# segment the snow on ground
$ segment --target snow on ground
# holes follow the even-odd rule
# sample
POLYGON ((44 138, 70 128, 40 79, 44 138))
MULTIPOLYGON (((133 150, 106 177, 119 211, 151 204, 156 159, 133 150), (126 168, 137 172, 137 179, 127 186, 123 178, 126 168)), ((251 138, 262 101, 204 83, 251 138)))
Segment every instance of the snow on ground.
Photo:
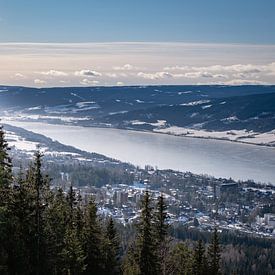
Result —
POLYGON ((178 95, 187 94, 189 94, 193 92, 191 91, 186 91, 184 92, 178 92, 178 95))
POLYGON ((28 151, 34 151, 38 149, 39 143, 28 141, 25 139, 19 136, 12 132, 8 131, 7 133, 6 131, 6 138, 8 143, 10 147, 14 147, 19 150, 28 151))
POLYGON ((138 102, 136 103, 144 103, 144 101, 138 99, 134 101, 138 102))
POLYGON ((208 103, 211 101, 209 100, 198 100, 200 101, 196 101, 185 103, 179 104, 182 106, 194 106, 203 104, 208 103))
POLYGON ((220 120, 222 121, 228 121, 228 122, 240 120, 235 116, 230 116, 232 117, 228 117, 226 118, 220 120))
POLYGON ((6 116, 1 120, 2 122, 6 121, 8 124, 8 121, 17 121, 38 120, 59 120, 63 122, 85 121, 92 119, 89 117, 77 117, 59 116, 41 115, 32 115, 20 113, 15 116, 12 117, 6 116))
POLYGON ((66 152, 50 151, 47 151, 43 154, 53 156, 61 156, 59 155, 66 156, 73 156, 77 157, 80 156, 78 153, 66 152))
POLYGON ((41 110, 42 106, 33 106, 35 107, 31 107, 26 110, 30 111, 37 110, 41 110))
POLYGON ((15 148, 16 150, 23 151, 28 154, 34 155, 32 154, 37 150, 39 145, 39 150, 45 155, 57 157, 59 156, 63 157, 64 156, 70 156, 80 161, 87 161, 87 159, 86 158, 82 158, 78 153, 69 152, 63 151, 65 152, 55 151, 51 151, 48 147, 42 146, 41 147, 39 143, 30 141, 22 137, 11 131, 7 131, 5 134, 8 143, 10 148, 15 148))
POLYGON ((153 123, 146 122, 135 120, 129 122, 133 125, 145 125, 145 124, 154 126, 159 127, 164 127, 166 124, 166 120, 157 120, 157 122, 153 123))
POLYGON ((202 109, 206 109, 212 107, 212 105, 206 105, 201 107, 202 109))
POLYGON ((121 114, 129 112, 125 110, 122 111, 112 112, 109 113, 109 115, 121 114))
POLYGON ((101 107, 94 102, 79 102, 75 104, 75 106, 74 108, 71 104, 69 105, 59 105, 51 107, 47 106, 46 108, 45 106, 45 112, 51 114, 61 114, 76 113, 90 110, 94 109, 98 109, 101 107))
POLYGON ((176 126, 172 126, 167 128, 161 129, 157 129, 159 128, 153 130, 154 132, 170 134, 180 136, 195 137, 199 138, 222 139, 247 143, 265 145, 275 145, 275 130, 265 133, 259 133, 251 131, 247 131, 246 129, 241 130, 219 131, 209 131, 201 129, 197 130, 195 129, 185 128, 176 126))
POLYGON ((95 103, 97 102, 91 101, 83 101, 85 102, 80 102, 76 103, 76 106, 79 108, 83 108, 87 107, 87 105, 97 104, 95 103))

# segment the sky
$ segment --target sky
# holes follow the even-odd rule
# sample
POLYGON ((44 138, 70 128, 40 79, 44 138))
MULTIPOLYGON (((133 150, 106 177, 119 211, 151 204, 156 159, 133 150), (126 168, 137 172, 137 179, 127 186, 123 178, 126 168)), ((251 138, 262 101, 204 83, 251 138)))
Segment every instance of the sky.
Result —
POLYGON ((125 0, 40 0, 0 0, 0 84, 8 85, 43 86, 142 85, 153 84, 275 84, 275 22, 274 18, 275 0, 141 0, 137 1, 125 0))

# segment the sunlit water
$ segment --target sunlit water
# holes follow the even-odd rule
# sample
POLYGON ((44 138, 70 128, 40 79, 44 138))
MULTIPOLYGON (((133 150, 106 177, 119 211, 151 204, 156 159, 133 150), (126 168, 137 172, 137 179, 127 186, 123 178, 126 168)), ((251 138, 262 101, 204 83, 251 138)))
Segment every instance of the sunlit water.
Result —
POLYGON ((123 130, 104 128, 93 128, 72 126, 54 125, 41 123, 23 122, 17 122, 13 121, 8 123, 46 136, 65 144, 73 146, 86 151, 99 153, 122 161, 131 163, 143 167, 147 164, 157 167, 161 169, 169 168, 182 171, 189 171, 200 174, 208 174, 217 177, 224 177, 244 180, 249 179, 262 182, 269 182, 275 184, 275 149, 267 147, 236 143, 226 141, 179 137, 161 134, 123 130))

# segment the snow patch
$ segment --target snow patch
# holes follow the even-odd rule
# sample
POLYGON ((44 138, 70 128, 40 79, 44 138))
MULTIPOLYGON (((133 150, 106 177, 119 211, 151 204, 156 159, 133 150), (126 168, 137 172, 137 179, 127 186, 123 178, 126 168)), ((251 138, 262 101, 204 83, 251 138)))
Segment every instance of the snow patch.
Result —
POLYGON ((182 106, 194 106, 203 104, 208 103, 211 101, 209 100, 198 100, 200 101, 196 101, 185 103, 179 104, 182 106))

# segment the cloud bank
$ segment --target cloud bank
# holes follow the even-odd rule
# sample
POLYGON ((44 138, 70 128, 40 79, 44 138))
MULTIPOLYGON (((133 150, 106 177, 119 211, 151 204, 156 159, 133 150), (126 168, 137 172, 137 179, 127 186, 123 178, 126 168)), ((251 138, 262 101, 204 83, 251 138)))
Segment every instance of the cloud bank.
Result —
POLYGON ((38 86, 76 86, 83 85, 87 86, 104 85, 132 85, 195 84, 218 84, 231 85, 254 84, 275 84, 275 45, 204 44, 170 43, 80 43, 76 44, 62 43, 0 43, 0 84, 11 85, 38 86))

